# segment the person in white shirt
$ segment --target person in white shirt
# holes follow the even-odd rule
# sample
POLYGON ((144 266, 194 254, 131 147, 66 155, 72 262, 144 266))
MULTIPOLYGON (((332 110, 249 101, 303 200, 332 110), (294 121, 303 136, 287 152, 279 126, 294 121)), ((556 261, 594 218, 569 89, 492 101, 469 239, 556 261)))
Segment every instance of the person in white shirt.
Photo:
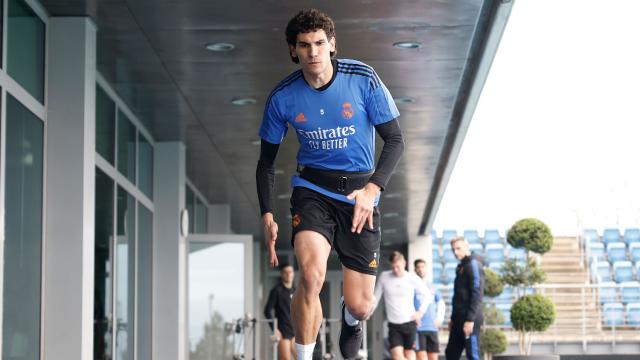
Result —
POLYGON ((415 274, 406 271, 406 262, 404 257, 399 251, 394 251, 389 258, 391 265, 391 270, 383 271, 380 275, 374 291, 374 306, 378 305, 380 299, 384 297, 385 307, 388 322, 390 351, 393 360, 415 360, 415 345, 417 326, 420 322, 429 305, 433 302, 434 296, 421 279, 415 274), (416 295, 424 299, 419 309, 415 311, 414 299, 416 295))

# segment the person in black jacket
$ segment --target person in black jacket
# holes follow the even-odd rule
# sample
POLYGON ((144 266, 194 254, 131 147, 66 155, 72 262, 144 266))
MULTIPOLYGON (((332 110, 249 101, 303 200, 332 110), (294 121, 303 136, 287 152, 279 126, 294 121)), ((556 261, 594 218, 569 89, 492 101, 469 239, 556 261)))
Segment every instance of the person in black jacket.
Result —
POLYGON ((278 360, 289 360, 292 352, 295 356, 295 342, 290 310, 291 301, 295 289, 293 285, 294 277, 294 270, 292 266, 288 264, 280 264, 281 281, 270 291, 268 299, 264 309, 264 314, 267 319, 277 318, 277 329, 275 329, 275 336, 278 343, 278 360))
POLYGON ((451 240, 451 247, 456 257, 460 262, 456 269, 456 276, 454 284, 454 293, 452 301, 452 313, 449 325, 449 339, 445 353, 447 360, 459 360, 464 348, 468 360, 480 360, 479 339, 480 331, 483 321, 483 315, 482 311, 483 301, 484 275, 481 258, 470 252, 468 242, 462 237, 456 237, 451 240))

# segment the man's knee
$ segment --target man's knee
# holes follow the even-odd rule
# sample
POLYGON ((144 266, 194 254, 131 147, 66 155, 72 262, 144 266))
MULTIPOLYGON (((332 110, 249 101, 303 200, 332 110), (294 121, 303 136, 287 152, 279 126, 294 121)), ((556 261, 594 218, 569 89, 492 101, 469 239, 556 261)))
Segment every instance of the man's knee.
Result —
POLYGON ((357 319, 362 320, 366 320, 371 314, 373 307, 373 296, 364 296, 360 298, 346 303, 346 305, 350 313, 357 319))
POLYGON ((304 290, 304 291, 307 296, 317 296, 319 295, 325 280, 325 273, 322 269, 314 268, 304 269, 301 276, 300 285, 304 290))

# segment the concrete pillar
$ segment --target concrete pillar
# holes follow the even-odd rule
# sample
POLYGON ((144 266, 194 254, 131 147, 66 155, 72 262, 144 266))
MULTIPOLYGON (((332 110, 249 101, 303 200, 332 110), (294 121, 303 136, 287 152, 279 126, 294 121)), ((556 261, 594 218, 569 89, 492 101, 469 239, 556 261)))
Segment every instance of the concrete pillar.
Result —
POLYGON ((188 360, 187 320, 187 257, 188 251, 186 239, 181 232, 181 212, 185 207, 186 163, 185 146, 179 142, 170 142, 164 143, 156 142, 154 148, 154 229, 153 286, 153 360, 188 360))
POLYGON ((96 27, 88 17, 53 17, 49 19, 48 96, 48 112, 46 128, 46 178, 44 262, 44 359, 91 359, 93 355, 94 234, 95 192, 95 115, 96 27))
POLYGON ((415 260, 419 258, 425 260, 427 264, 427 278, 430 283, 432 279, 432 244, 431 235, 426 236, 417 236, 409 242, 408 247, 408 266, 411 272, 413 272, 414 268, 413 264, 415 260))

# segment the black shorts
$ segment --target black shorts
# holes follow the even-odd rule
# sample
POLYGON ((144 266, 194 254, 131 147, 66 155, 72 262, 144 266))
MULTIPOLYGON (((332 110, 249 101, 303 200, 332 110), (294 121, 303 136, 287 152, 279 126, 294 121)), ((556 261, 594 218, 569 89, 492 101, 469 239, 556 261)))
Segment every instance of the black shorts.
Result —
POLYGON ((366 223, 360 234, 351 232, 352 221, 354 206, 348 203, 334 199, 307 188, 301 187, 295 187, 291 196, 292 234, 291 242, 293 247, 295 237, 298 232, 308 230, 322 234, 335 249, 343 266, 360 273, 376 275, 379 262, 381 237, 380 230, 380 215, 378 207, 374 207, 373 218, 373 230, 366 223))
POLYGON ((417 346, 416 351, 425 351, 429 353, 439 353, 439 345, 438 332, 430 331, 417 331, 417 346))
POLYGON ((400 346, 407 350, 415 348, 416 332, 417 325, 414 321, 410 321, 410 322, 399 324, 388 323, 388 327, 389 331, 388 335, 390 347, 390 349, 400 346))

